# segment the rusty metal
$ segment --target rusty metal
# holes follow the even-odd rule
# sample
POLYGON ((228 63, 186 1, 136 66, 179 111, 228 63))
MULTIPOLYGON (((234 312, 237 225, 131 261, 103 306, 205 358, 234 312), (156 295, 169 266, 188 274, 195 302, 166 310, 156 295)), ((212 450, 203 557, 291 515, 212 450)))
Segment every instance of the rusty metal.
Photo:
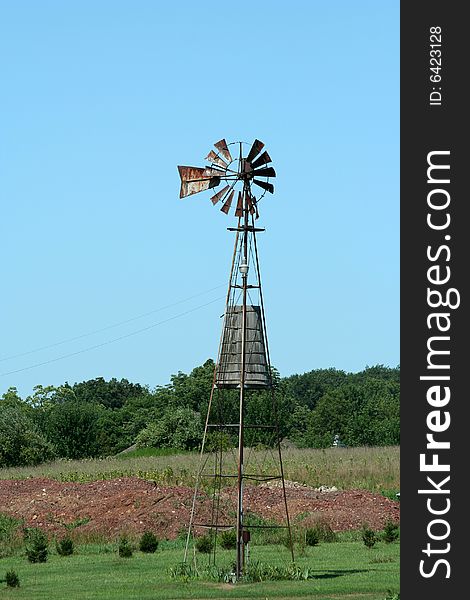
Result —
POLYGON ((254 171, 253 175, 257 177, 261 176, 270 177, 276 177, 276 173, 273 167, 263 167, 265 168, 260 168, 254 171))
POLYGON ((253 144, 247 157, 246 156, 246 160, 250 163, 254 160, 256 156, 260 153, 264 146, 264 143, 259 140, 256 139, 253 143, 253 144))
POLYGON ((249 194, 248 194, 246 199, 247 207, 251 215, 255 214, 256 212, 256 218, 258 218, 258 214, 256 208, 256 199, 249 194))
POLYGON ((273 161, 272 160, 267 151, 264 151, 256 160, 252 161, 251 165, 253 169, 259 168, 258 167, 273 161))
POLYGON ((217 188, 222 182, 225 186, 211 197, 213 205, 228 198, 229 202, 225 202, 221 212, 228 215, 232 200, 230 192, 241 185, 242 189, 242 201, 238 201, 234 212, 236 217, 241 218, 245 207, 251 215, 258 215, 257 201, 251 196, 251 185, 255 184, 263 189, 262 198, 266 192, 274 193, 274 186, 266 180, 277 175, 274 168, 263 166, 272 161, 267 151, 258 156, 265 144, 256 138, 252 144, 247 157, 243 157, 243 143, 239 142, 240 154, 234 161, 225 138, 214 143, 218 153, 211 150, 205 158, 212 164, 206 167, 178 166, 181 181, 180 198, 184 198, 209 189, 217 188))
POLYGON ((212 163, 217 165, 221 167, 225 170, 228 166, 228 163, 226 162, 220 157, 219 157, 212 149, 206 157, 206 160, 210 161, 212 163))
POLYGON ((232 189, 228 197, 228 198, 220 210, 226 214, 228 214, 232 201, 234 194, 234 190, 232 189))
POLYGON ((243 216, 243 198, 242 193, 240 190, 238 193, 238 197, 237 206, 235 212, 235 216, 239 217, 243 216))
POLYGON ((230 164, 233 160, 226 142, 225 139, 222 139, 214 144, 214 145, 220 152, 230 164))
POLYGON ((257 185, 263 189, 271 193, 274 193, 274 187, 271 183, 256 179, 253 179, 253 183, 257 185))
POLYGON ((213 196, 211 198, 212 203, 215 205, 218 201, 222 199, 222 198, 229 189, 231 187, 228 185, 218 192, 213 196))
POLYGON ((185 166, 178 166, 179 173, 181 179, 180 198, 183 198, 219 185, 221 177, 221 171, 216 169, 185 166))

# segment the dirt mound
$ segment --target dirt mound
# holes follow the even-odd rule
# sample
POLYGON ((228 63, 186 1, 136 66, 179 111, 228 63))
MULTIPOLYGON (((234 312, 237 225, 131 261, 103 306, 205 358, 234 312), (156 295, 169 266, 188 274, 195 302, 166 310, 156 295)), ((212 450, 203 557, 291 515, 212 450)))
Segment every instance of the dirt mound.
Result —
MULTIPOLYGON (((151 528, 160 538, 172 539, 185 529, 189 521, 194 491, 190 488, 181 486, 163 487, 139 478, 125 478, 87 483, 62 483, 52 479, 33 478, 25 480, 0 480, 0 512, 24 520, 26 526, 38 526, 50 532, 65 532, 65 525, 77 525, 77 532, 88 537, 93 535, 116 536, 121 533, 135 535, 151 528)), ((286 488, 290 517, 293 522, 300 518, 305 525, 319 516, 326 518, 334 530, 339 531, 360 528, 365 522, 373 529, 381 529, 387 520, 399 521, 399 503, 364 490, 332 491, 321 491, 302 486, 286 488)), ((285 516, 282 489, 273 487, 245 486, 245 507, 251 512, 263 518, 282 522, 285 516)), ((221 497, 221 518, 227 519, 235 500, 236 490, 230 487, 224 491, 221 497)), ((198 518, 211 522, 211 500, 200 493, 197 503, 198 518)))

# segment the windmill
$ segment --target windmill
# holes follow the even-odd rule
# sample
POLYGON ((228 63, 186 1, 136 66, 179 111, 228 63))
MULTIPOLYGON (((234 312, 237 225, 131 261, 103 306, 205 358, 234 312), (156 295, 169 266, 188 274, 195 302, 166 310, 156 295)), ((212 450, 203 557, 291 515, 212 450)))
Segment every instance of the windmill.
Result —
POLYGON ((269 355, 256 234, 265 230, 254 225, 259 216, 259 202, 265 195, 274 193, 274 186, 270 180, 276 176, 271 159, 262 142, 256 139, 251 146, 243 142, 226 143, 224 138, 214 144, 214 149, 206 157, 207 164, 202 167, 178 166, 181 182, 180 199, 210 190, 212 204, 221 206, 220 210, 228 216, 231 210, 238 221, 236 227, 227 227, 235 236, 235 240, 222 331, 207 412, 199 466, 191 511, 184 558, 186 563, 191 535, 195 529, 208 529, 213 541, 212 558, 215 564, 217 533, 232 529, 236 532, 236 559, 234 575, 237 580, 243 575, 249 549, 250 529, 266 526, 249 524, 247 519, 249 507, 246 496, 245 482, 250 481, 260 485, 280 481, 286 525, 277 525, 287 529, 291 554, 294 559, 281 450, 274 381, 269 355), (257 469, 249 468, 248 451, 255 444, 256 434, 262 439, 266 454, 270 454, 269 469, 257 463, 257 469), (210 488, 212 499, 205 520, 198 520, 198 492, 205 476, 213 482, 210 488), (231 522, 231 511, 223 509, 231 497, 226 483, 236 480, 236 523, 231 522), (250 413, 250 394, 263 398, 265 410, 260 414, 250 413), (238 447, 238 455, 230 461, 228 448, 238 447), (215 460, 213 466, 207 466, 211 454, 215 460), (276 464, 275 472, 270 471, 276 464))

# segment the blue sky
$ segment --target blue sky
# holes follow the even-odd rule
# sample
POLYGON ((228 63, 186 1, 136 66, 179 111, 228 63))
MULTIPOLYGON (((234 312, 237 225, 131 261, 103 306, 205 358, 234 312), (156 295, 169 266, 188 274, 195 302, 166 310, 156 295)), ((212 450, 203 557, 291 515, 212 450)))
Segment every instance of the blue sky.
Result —
POLYGON ((285 376, 318 368, 334 367, 354 372, 375 364, 399 364, 399 1, 333 0, 218 3, 135 1, 4 1, 0 2, 0 62, 3 82, 0 98, 0 193, 1 225, 0 394, 15 385, 22 396, 30 394, 35 384, 58 385, 99 377, 127 379, 151 386, 167 384, 172 373, 187 372, 209 358, 216 358, 233 241, 226 228, 236 223, 211 205, 209 192, 180 200, 177 165, 200 165, 215 141, 263 140, 277 170, 275 195, 263 199, 259 224, 267 229, 258 238, 272 364, 285 376))

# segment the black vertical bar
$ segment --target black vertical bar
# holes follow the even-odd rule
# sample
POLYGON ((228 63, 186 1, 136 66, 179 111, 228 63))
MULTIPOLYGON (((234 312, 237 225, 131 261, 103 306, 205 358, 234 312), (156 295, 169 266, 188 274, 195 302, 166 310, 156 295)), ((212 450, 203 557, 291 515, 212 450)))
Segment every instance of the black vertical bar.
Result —
POLYGON ((469 169, 467 162, 469 153, 465 145, 469 122, 465 93, 468 76, 468 22, 464 14, 465 2, 401 2, 401 351, 401 600, 459 598, 466 594, 468 519, 466 515, 468 503, 466 458, 468 454, 466 426, 469 399, 465 384, 468 350, 468 315, 464 314, 468 296, 468 251, 465 217, 469 196, 463 185, 469 169))
MULTIPOLYGON (((236 574, 238 580, 243 572, 243 473, 244 451, 244 407, 245 385, 246 357, 246 339, 247 317, 247 282, 248 274, 246 271, 242 276, 243 297, 242 312, 241 358, 240 381, 239 422, 239 445, 238 468, 237 520, 237 555, 236 574)), ((244 208, 243 254, 242 264, 248 266, 248 209, 245 203, 244 208)), ((247 183, 244 183, 244 192, 246 187, 247 183)), ((244 193, 244 197, 246 200, 246 194, 244 193)))

